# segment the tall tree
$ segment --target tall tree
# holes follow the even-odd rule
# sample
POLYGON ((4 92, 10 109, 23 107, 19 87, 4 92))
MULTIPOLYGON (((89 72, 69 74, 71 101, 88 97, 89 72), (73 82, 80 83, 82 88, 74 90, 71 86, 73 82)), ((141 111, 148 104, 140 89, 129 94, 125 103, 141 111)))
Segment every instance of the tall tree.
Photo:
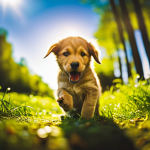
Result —
POLYGON ((124 22, 125 25, 128 33, 129 39, 131 45, 133 57, 135 65, 137 72, 140 76, 141 79, 143 77, 144 79, 144 74, 143 72, 141 60, 139 55, 138 50, 136 43, 133 29, 131 24, 130 21, 126 5, 124 0, 119 0, 120 5, 121 9, 124 22))
POLYGON ((147 30, 146 32, 146 27, 144 21, 144 19, 142 13, 141 6, 139 2, 139 0, 132 0, 132 2, 133 2, 136 13, 138 20, 139 28, 141 32, 143 40, 143 41, 145 48, 149 61, 150 64, 150 43, 148 37, 147 30))
POLYGON ((120 18, 117 10, 115 5, 114 0, 109 0, 113 13, 118 27, 120 38, 121 41, 123 45, 123 47, 125 51, 126 60, 127 64, 128 77, 132 76, 131 75, 131 69, 130 64, 127 57, 127 51, 125 45, 125 41, 123 35, 123 27, 122 27, 120 18))

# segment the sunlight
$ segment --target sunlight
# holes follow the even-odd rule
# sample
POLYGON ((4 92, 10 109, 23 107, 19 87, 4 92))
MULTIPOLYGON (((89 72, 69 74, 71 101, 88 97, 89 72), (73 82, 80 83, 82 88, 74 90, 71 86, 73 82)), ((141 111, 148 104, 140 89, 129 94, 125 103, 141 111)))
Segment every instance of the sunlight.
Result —
POLYGON ((71 36, 79 36, 85 38, 86 38, 86 33, 82 30, 81 32, 81 30, 77 28, 73 28, 63 27, 63 32, 61 38, 61 39, 71 36))
POLYGON ((79 36, 80 35, 78 31, 74 29, 68 29, 68 30, 64 36, 68 37, 69 36, 79 36))
POLYGON ((0 0, 0 2, 4 7, 8 6, 13 7, 13 8, 18 6, 20 4, 20 0, 0 0))
POLYGON ((21 1, 23 0, 0 0, 0 4, 2 7, 4 13, 6 9, 6 8, 10 8, 18 15, 20 15, 19 8, 20 4, 21 6, 21 1))

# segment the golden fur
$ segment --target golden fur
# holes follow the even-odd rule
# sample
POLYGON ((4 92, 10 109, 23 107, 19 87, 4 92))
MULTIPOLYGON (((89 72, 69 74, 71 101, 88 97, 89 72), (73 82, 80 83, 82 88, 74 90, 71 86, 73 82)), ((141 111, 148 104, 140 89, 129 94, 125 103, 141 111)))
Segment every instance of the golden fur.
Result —
POLYGON ((78 113, 79 115, 80 113, 82 118, 88 119, 92 118, 94 114, 99 115, 99 99, 101 91, 99 81, 96 75, 90 66, 91 57, 92 55, 96 62, 100 64, 100 62, 98 58, 98 52, 92 44, 87 42, 86 40, 80 37, 68 37, 53 45, 52 45, 44 58, 46 57, 52 52, 56 55, 57 61, 60 68, 60 71, 58 75, 58 87, 57 94, 58 98, 57 101, 59 104, 69 116, 73 117, 78 113), (77 83, 73 82, 72 82, 71 72, 75 71, 78 72, 77 73, 76 80, 74 75, 73 76, 73 81, 77 80, 77 83), (71 66, 72 63, 77 63, 80 65, 74 70, 71 66))

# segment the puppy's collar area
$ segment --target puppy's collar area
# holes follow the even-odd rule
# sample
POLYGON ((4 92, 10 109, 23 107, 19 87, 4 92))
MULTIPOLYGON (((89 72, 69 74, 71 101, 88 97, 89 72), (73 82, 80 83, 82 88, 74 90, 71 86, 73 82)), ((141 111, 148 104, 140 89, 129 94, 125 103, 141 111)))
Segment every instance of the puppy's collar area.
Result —
POLYGON ((80 73, 78 72, 77 72, 73 71, 75 72, 70 72, 69 76, 70 80, 70 82, 75 83, 77 83, 78 82, 80 77, 80 73))

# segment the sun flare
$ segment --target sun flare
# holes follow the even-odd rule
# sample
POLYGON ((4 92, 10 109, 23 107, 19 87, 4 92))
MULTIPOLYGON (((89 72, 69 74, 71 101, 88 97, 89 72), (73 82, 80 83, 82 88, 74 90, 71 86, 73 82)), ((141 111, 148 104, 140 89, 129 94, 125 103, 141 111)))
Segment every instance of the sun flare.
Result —
POLYGON ((16 7, 20 4, 20 0, 0 0, 0 2, 3 6, 7 7, 6 6, 16 7))
POLYGON ((20 15, 19 6, 21 5, 21 1, 23 0, 0 0, 0 5, 2 8, 4 13, 6 10, 6 9, 10 9, 14 11, 17 15, 20 15))

